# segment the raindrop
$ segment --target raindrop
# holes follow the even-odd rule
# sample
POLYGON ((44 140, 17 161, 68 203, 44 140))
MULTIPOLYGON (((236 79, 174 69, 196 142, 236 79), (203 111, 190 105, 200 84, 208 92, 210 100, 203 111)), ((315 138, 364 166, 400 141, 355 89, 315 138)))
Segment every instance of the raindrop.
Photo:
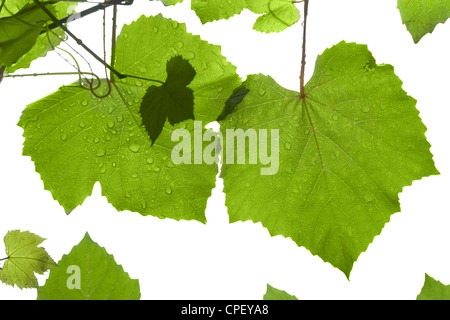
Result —
POLYGON ((140 146, 136 144, 132 144, 131 146, 130 144, 129 150, 135 153, 139 152, 140 148, 140 146))
POLYGON ((96 155, 97 157, 101 157, 105 156, 106 152, 107 151, 103 148, 101 148, 97 150, 96 155))

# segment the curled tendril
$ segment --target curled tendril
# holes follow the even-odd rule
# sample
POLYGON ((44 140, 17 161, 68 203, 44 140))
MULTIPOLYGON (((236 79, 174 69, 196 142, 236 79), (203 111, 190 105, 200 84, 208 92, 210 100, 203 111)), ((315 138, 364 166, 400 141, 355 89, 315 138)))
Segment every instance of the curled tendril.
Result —
POLYGON ((53 31, 47 28, 47 38, 50 45, 58 54, 61 57, 73 67, 75 68, 79 77, 78 81, 80 86, 86 90, 90 90, 93 95, 97 98, 102 99, 107 97, 111 94, 112 88, 109 79, 106 79, 108 87, 107 91, 103 94, 99 94, 96 92, 101 86, 102 81, 100 77, 94 73, 90 65, 83 56, 76 51, 76 50, 66 43, 72 50, 83 58, 86 62, 90 68, 91 72, 82 72, 79 64, 76 58, 68 51, 62 48, 55 46, 52 41, 49 35, 51 33, 56 37, 60 39, 62 43, 67 41, 53 31), (70 63, 67 59, 61 56, 56 50, 56 49, 60 50, 64 52, 69 55, 72 59, 74 64, 70 63), (91 75, 96 79, 89 79, 83 75, 91 75), (87 87, 82 84, 87 83, 87 87))

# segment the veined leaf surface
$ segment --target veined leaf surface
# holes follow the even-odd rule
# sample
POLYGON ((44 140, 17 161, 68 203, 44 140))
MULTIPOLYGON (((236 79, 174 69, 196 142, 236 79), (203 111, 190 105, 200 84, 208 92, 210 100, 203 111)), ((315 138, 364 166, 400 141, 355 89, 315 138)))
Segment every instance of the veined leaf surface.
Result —
MULTIPOLYGON (((273 175, 261 175, 262 164, 223 164, 222 174, 227 205, 232 222, 249 220, 262 223, 273 236, 280 235, 292 238, 299 246, 303 246, 344 272, 348 277, 355 261, 381 231, 393 213, 400 211, 398 194, 415 180, 438 173, 430 152, 430 145, 424 135, 426 129, 419 116, 415 100, 406 94, 391 65, 378 65, 366 46, 342 42, 323 53, 317 60, 313 77, 306 86, 306 99, 300 99, 299 93, 282 88, 270 76, 250 75, 242 86, 249 91, 241 103, 221 122, 222 130, 230 128, 279 130, 279 139, 269 142, 268 151, 273 143, 279 143, 279 171, 273 175)), ((244 146, 247 154, 249 150, 248 146, 244 146)))

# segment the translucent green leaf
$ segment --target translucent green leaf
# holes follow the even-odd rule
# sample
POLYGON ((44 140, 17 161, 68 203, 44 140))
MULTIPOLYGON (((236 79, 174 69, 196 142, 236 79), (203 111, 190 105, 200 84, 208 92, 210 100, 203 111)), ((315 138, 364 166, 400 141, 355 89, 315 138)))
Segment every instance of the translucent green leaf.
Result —
MULTIPOLYGON (((90 91, 77 86, 63 87, 53 94, 28 106, 24 112, 19 124, 24 130, 25 143, 23 153, 32 158, 46 188, 68 213, 81 204, 91 194, 95 182, 100 182, 103 194, 118 211, 128 210, 158 217, 206 222, 204 211, 218 172, 217 165, 181 163, 176 165, 171 161, 172 151, 180 142, 171 140, 173 129, 186 129, 190 134, 203 132, 202 126, 196 128, 193 121, 189 120, 173 126, 167 120, 159 137, 153 144, 143 125, 140 110, 142 100, 152 82, 127 77, 126 82, 117 83, 106 98, 98 99, 90 91)), ((209 44, 196 36, 186 33, 184 25, 159 16, 150 18, 142 17, 132 25, 124 26, 117 43, 116 68, 124 73, 162 81, 167 78, 166 63, 175 56, 180 55, 189 61, 197 74, 189 87, 194 92, 194 119, 203 121, 203 126, 217 118, 234 88, 240 84, 240 79, 235 72, 235 68, 220 55, 220 48, 209 44)), ((98 92, 107 92, 106 84, 98 92)), ((190 153, 195 154, 194 145, 190 153)))
MULTIPOLYGON (((402 83, 390 65, 378 65, 366 46, 342 42, 323 53, 317 60, 313 77, 306 86, 307 99, 300 99, 298 93, 280 87, 272 78, 262 75, 250 75, 243 86, 250 91, 244 99, 222 123, 222 132, 230 128, 279 130, 279 138, 269 137, 267 150, 271 150, 273 144, 279 144, 279 169, 270 175, 262 175, 260 170, 270 165, 232 164, 224 163, 222 173, 226 202, 232 222, 249 220, 262 223, 273 236, 280 235, 292 238, 299 246, 303 246, 344 272, 348 277, 355 261, 381 231, 393 213, 400 211, 398 194, 415 180, 438 173, 433 161, 430 146, 424 135, 426 129, 419 116, 415 100, 407 95, 402 88, 402 83)), ((246 149, 248 157, 249 148, 247 143, 246 149)))
POLYGON ((37 300, 139 300, 141 295, 139 281, 131 278, 128 273, 124 271, 122 266, 116 263, 113 256, 91 239, 87 233, 80 243, 72 248, 69 254, 63 256, 58 263, 59 267, 51 270, 45 285, 38 288, 37 300))
POLYGON ((164 125, 167 119, 172 126, 188 119, 194 119, 194 100, 193 91, 187 87, 193 80, 196 73, 188 61, 179 56, 176 56, 167 62, 167 78, 164 84, 160 86, 153 86, 149 87, 144 96, 141 104, 140 111, 144 125, 150 137, 151 141, 156 141, 163 129, 164 125))
POLYGON ((42 247, 38 247, 45 239, 27 231, 23 232, 17 230, 7 232, 4 238, 5 247, 7 258, 0 272, 0 280, 4 283, 13 286, 15 285, 20 288, 38 288, 38 282, 35 273, 42 274, 48 270, 57 266, 57 265, 42 247))
POLYGON ((258 31, 268 33, 282 31, 298 22, 300 18, 300 14, 298 10, 292 2, 292 0, 246 0, 248 8, 252 11, 259 14, 264 14, 258 18, 253 28, 258 31))
MULTIPOLYGON (((55 28, 52 32, 46 33, 41 33, 38 37, 35 44, 29 51, 19 58, 17 62, 7 68, 6 73, 12 73, 20 69, 27 68, 30 66, 31 62, 40 57, 43 57, 61 43, 61 39, 65 39, 65 35, 64 31, 60 28, 55 28)), ((55 11, 55 16, 59 19, 65 18, 70 14, 74 12, 75 5, 69 2, 60 2, 52 6, 55 11)))
MULTIPOLYGON (((5 0, 5 2, 1 11, 0 12, 0 18, 7 17, 11 16, 17 13, 22 9, 28 4, 32 5, 33 4, 33 0, 5 0)), ((0 6, 3 1, 4 0, 0 0, 0 6)))
POLYGON ((267 290, 263 298, 263 300, 299 300, 293 295, 291 295, 286 292, 275 288, 268 284, 267 285, 267 290))
POLYGON ((24 155, 31 156, 46 188, 68 213, 81 204, 87 196, 91 195, 94 184, 99 181, 102 187, 103 194, 118 211, 129 210, 146 215, 150 214, 162 218, 205 221, 204 210, 214 184, 218 168, 212 165, 194 165, 186 164, 174 165, 171 159, 172 150, 178 142, 171 141, 172 131, 179 127, 194 132, 193 120, 184 122, 174 127, 167 122, 159 138, 152 144, 142 124, 139 108, 145 89, 141 87, 117 84, 106 99, 97 99, 89 91, 76 86, 63 87, 55 93, 27 107, 18 125, 24 128, 24 155))
POLYGON ((195 11, 197 15, 200 19, 203 24, 217 20, 227 19, 235 15, 240 13, 246 6, 246 0, 231 0, 227 1, 219 0, 191 0, 191 8, 195 11))
MULTIPOLYGON (((124 26, 117 42, 116 67, 121 72, 151 79, 165 81, 167 77, 166 62, 178 54, 188 61, 197 74, 188 87, 194 92, 194 111, 195 119, 207 122, 215 121, 222 110, 227 100, 235 88, 240 85, 241 79, 236 73, 236 67, 227 61, 221 54, 221 48, 202 40, 198 36, 187 33, 185 25, 159 15, 155 17, 141 17, 134 23, 124 26)), ((129 78, 125 81, 130 84, 143 85, 142 81, 129 78)))
POLYGON ((14 15, 9 17, 0 18, 0 67, 8 67, 15 63, 34 46, 48 18, 46 14, 41 9, 36 6, 28 5, 14 15))
POLYGON ((300 13, 291 0, 233 0, 229 1, 215 0, 210 1, 200 0, 192 0, 191 6, 203 24, 209 22, 222 19, 227 19, 241 12, 246 8, 258 14, 263 14, 257 20, 254 26, 255 30, 266 33, 279 32, 298 22, 300 17, 300 13))
POLYGON ((418 43, 426 34, 434 32, 433 31, 438 24, 443 23, 450 17, 450 1, 446 0, 398 0, 397 6, 400 12, 403 23, 412 36, 415 43, 418 43))
POLYGON ((416 299, 419 300, 450 300, 450 285, 445 285, 426 274, 425 279, 424 285, 420 293, 416 299))
POLYGON ((174 5, 178 3, 180 3, 184 0, 160 0, 165 6, 169 6, 174 5))

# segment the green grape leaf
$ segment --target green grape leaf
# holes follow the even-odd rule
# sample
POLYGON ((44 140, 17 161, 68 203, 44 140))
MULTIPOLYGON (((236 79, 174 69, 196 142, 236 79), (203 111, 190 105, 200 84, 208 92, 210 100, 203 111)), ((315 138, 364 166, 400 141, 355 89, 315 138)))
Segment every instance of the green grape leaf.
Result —
MULTIPOLYGON (((317 59, 314 75, 305 88, 306 99, 300 99, 299 93, 282 88, 272 78, 262 75, 250 75, 243 85, 249 92, 240 104, 221 122, 222 132, 233 128, 267 130, 273 134, 267 144, 267 150, 272 150, 279 158, 272 156, 272 164, 234 164, 225 162, 221 174, 223 179, 227 205, 232 222, 249 220, 262 223, 273 236, 280 235, 292 238, 299 246, 303 246, 342 271, 348 278, 355 261, 381 231, 393 213, 400 211, 398 194, 415 180, 427 176, 439 174, 434 164, 429 144, 424 135, 426 128, 420 119, 415 100, 403 91, 401 82, 390 65, 377 65, 367 46, 342 42, 327 50, 317 59), (271 173, 263 172, 270 169, 271 173)), ((238 146, 245 149, 246 157, 257 150, 241 139, 238 146)), ((229 149, 225 143, 224 152, 229 149)))
MULTIPOLYGON (((12 73, 20 69, 28 68, 30 66, 31 62, 40 57, 44 57, 47 53, 51 51, 60 44, 65 37, 64 31, 60 28, 55 28, 52 32, 46 33, 41 33, 38 37, 35 44, 29 51, 19 58, 17 62, 7 68, 6 73, 12 73)), ((69 2, 60 2, 52 6, 53 9, 54 7, 55 15, 58 19, 66 18, 69 14, 73 13, 76 6, 69 2)))
POLYGON ((203 24, 214 21, 223 19, 227 19, 237 14, 241 13, 244 8, 246 8, 246 0, 231 0, 227 1, 219 0, 210 0, 206 1, 202 0, 191 0, 191 8, 195 11, 197 15, 200 19, 203 24))
POLYGON ((38 6, 28 5, 12 16, 6 17, 0 19, 0 67, 8 67, 15 63, 25 54, 33 48, 44 26, 48 20, 48 17, 38 6))
POLYGON ((300 18, 300 13, 291 0, 247 0, 247 7, 252 11, 259 14, 264 14, 256 20, 253 28, 257 31, 267 33, 282 31, 298 22, 300 18))
POLYGON ((445 285, 429 276, 428 274, 425 274, 425 280, 423 288, 419 294, 416 299, 419 300, 450 300, 450 285, 445 285))
POLYGON ((42 274, 48 270, 58 266, 42 247, 38 247, 45 239, 28 231, 22 232, 18 230, 8 231, 4 238, 5 248, 7 258, 0 272, 0 280, 4 283, 13 286, 15 285, 20 288, 38 288, 38 282, 35 273, 42 274))
MULTIPOLYGON (((2 10, 0 10, 0 18, 7 17, 11 16, 17 13, 22 9, 28 4, 32 5, 33 4, 33 0, 5 0, 4 4, 3 5, 2 10)), ((0 0, 0 6, 1 4, 3 0, 0 0)))
POLYGON ((150 214, 162 218, 206 221, 204 214, 207 201, 215 184, 217 166, 207 165, 173 164, 170 153, 177 143, 170 140, 174 129, 185 129, 194 132, 193 120, 189 120, 174 126, 167 122, 159 138, 152 144, 142 124, 139 108, 145 89, 141 87, 117 84, 107 98, 97 99, 89 91, 77 86, 63 87, 55 93, 28 106, 24 112, 19 124, 24 130, 25 143, 23 153, 31 157, 44 182, 44 186, 63 207, 69 213, 84 201, 87 196, 91 195, 94 184, 99 181, 102 187, 103 194, 118 211, 129 210, 146 215, 150 214))
POLYGON ((194 119, 194 100, 193 91, 187 87, 193 80, 196 73, 188 61, 179 56, 176 56, 167 62, 167 78, 164 84, 160 86, 153 86, 149 87, 144 96, 141 104, 140 111, 143 123, 153 143, 156 141, 162 130, 167 119, 172 126, 185 120, 194 119))
POLYGON ((178 3, 180 3, 184 0, 159 0, 166 6, 170 6, 174 5, 178 3))
POLYGON ((52 269, 44 286, 38 288, 37 300, 139 300, 141 296, 139 281, 131 278, 127 272, 125 272, 122 266, 116 263, 113 256, 91 239, 87 232, 79 244, 73 247, 69 254, 63 256, 58 263, 59 268, 52 269))
MULTIPOLYGON (((221 54, 221 48, 202 40, 198 36, 187 33, 185 25, 159 15, 155 17, 142 17, 130 25, 125 25, 117 41, 116 60, 115 66, 120 72, 150 79, 165 81, 167 77, 166 62, 178 55, 182 56, 194 69, 196 73, 195 77, 189 85, 194 94, 194 113, 195 119, 208 123, 216 120, 233 90, 241 84, 241 80, 236 71, 236 67, 227 61, 221 54)), ((125 82, 141 86, 143 81, 127 78, 125 82)))
POLYGON ((412 36, 415 43, 417 43, 427 34, 433 32, 436 26, 441 23, 445 23, 448 18, 450 18, 450 1, 434 0, 398 0, 397 5, 400 12, 403 23, 412 36))
POLYGON ((257 31, 266 33, 279 32, 298 22, 300 18, 300 14, 292 0, 234 0, 228 1, 214 0, 210 1, 198 0, 192 0, 191 6, 203 24, 209 22, 223 19, 227 19, 242 12, 246 8, 257 14, 262 14, 255 23, 253 28, 257 31))
POLYGON ((286 292, 282 290, 277 289, 268 284, 267 285, 267 290, 263 298, 263 300, 298 300, 298 298, 293 295, 291 295, 286 292))
MULTIPOLYGON (((96 98, 90 91, 77 86, 63 87, 53 94, 28 106, 17 124, 24 129, 25 140, 23 154, 31 157, 43 181, 44 186, 63 207, 69 213, 83 202, 91 194, 95 182, 100 182, 103 194, 118 211, 128 210, 142 214, 178 220, 195 220, 206 223, 205 213, 206 203, 215 185, 217 165, 184 163, 175 165, 172 159, 172 151, 179 143, 171 140, 174 129, 185 129, 191 134, 200 134, 207 123, 216 119, 233 89, 240 84, 240 79, 235 72, 235 68, 220 55, 220 48, 209 44, 187 33, 184 26, 174 21, 158 17, 142 17, 129 26, 124 26, 117 42, 116 68, 123 73, 162 81, 167 78, 166 64, 159 63, 178 55, 185 57, 196 71, 196 75, 189 87, 194 93, 194 115, 196 120, 204 122, 202 126, 196 126, 192 119, 173 126, 167 120, 157 141, 151 141, 142 121, 140 110, 141 103, 151 82, 127 77, 126 82, 117 82, 113 87, 110 95, 103 99, 96 98)), ((98 92, 107 92, 106 84, 98 92)), ((190 154, 196 154, 194 144, 190 154)))

